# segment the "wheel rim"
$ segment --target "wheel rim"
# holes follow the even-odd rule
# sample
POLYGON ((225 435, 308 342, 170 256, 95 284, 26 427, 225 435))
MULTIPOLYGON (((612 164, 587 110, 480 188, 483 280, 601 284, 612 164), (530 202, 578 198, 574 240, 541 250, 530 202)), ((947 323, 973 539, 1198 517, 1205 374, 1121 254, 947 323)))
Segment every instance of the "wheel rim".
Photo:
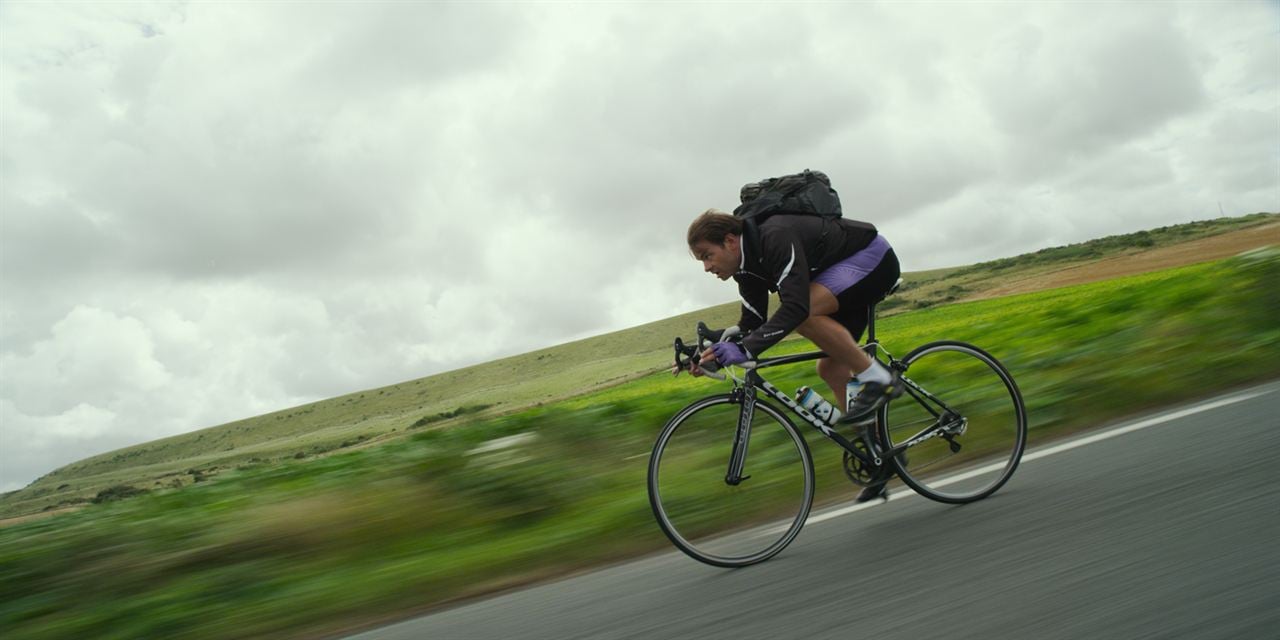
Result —
MULTIPOLYGON (((985 497, 1003 485, 1015 470, 1025 446, 1026 416, 1017 387, 1002 366, 991 356, 970 345, 948 343, 926 346, 903 359, 907 366, 905 377, 955 411, 959 419, 952 418, 952 439, 937 436, 907 449, 905 465, 899 463, 899 474, 906 483, 928 497, 949 502, 965 502, 985 497), (959 451, 952 451, 952 441, 959 445, 959 451)), ((914 389, 915 394, 908 393, 890 403, 880 416, 885 423, 889 443, 894 446, 906 442, 937 419, 925 407, 939 411, 943 408, 927 398, 922 402, 918 398, 924 395, 914 389)))
POLYGON ((698 560, 720 566, 740 566, 766 560, 790 543, 802 526, 812 502, 813 482, 810 454, 801 436, 771 407, 759 402, 756 406, 743 481, 737 486, 728 486, 724 480, 732 447, 740 405, 723 396, 696 403, 677 416, 659 438, 650 466, 649 486, 651 502, 660 526, 677 547, 698 560))

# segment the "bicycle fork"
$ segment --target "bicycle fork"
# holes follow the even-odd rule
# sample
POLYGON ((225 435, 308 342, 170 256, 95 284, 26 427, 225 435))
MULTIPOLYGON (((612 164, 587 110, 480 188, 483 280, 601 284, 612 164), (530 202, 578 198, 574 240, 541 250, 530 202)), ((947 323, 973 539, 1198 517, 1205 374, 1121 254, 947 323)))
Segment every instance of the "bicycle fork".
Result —
POLYGON ((751 477, 742 475, 749 446, 750 434, 756 400, 756 389, 752 386, 745 388, 739 388, 736 392, 740 394, 741 407, 739 414, 739 419, 735 436, 733 448, 724 482, 732 487, 751 477))

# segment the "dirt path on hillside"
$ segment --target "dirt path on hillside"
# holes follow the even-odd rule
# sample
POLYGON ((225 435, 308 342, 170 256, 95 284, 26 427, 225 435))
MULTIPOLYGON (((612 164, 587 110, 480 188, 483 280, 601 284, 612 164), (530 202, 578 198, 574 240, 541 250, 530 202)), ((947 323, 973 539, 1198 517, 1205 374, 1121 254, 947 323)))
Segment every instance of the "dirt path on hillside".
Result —
POLYGON ((1280 245, 1280 223, 1273 223, 1132 254, 1110 257, 1087 263, 1069 266, 1050 272, 1006 282, 997 287, 981 292, 969 299, 991 298, 1104 280, 1229 257, 1257 248, 1269 245, 1280 245))
POLYGON ((54 509, 0 519, 0 528, 6 527, 56 515, 73 512, 85 508, 86 505, 77 505, 54 509))

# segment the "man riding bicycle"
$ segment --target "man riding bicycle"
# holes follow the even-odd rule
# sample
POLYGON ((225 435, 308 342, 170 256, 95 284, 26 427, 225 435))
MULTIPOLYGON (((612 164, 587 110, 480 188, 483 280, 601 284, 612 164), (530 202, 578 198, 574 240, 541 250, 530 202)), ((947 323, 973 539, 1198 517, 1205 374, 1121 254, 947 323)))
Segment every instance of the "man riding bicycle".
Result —
MULTIPOLYGON (((900 276, 899 260, 887 241, 871 224, 840 218, 800 214, 774 214, 753 227, 739 217, 712 209, 698 216, 689 227, 687 241, 692 255, 703 264, 704 270, 723 280, 735 279, 743 302, 738 325, 722 331, 718 342, 701 354, 700 362, 733 365, 753 360, 794 330, 813 342, 828 356, 817 361, 817 373, 831 389, 838 405, 848 409, 842 423, 863 426, 874 422, 876 410, 903 391, 896 374, 869 356, 856 344, 866 327, 869 308, 886 294, 900 276), (768 294, 772 291, 779 293, 780 307, 771 317, 768 312, 768 294), (853 397, 846 399, 854 384, 852 378, 861 386, 853 397), (739 344, 727 339, 738 332, 744 334, 739 344)), ((883 482, 865 488, 856 499, 861 502, 887 495, 883 482)), ((695 375, 702 375, 696 364, 690 371, 695 375)))

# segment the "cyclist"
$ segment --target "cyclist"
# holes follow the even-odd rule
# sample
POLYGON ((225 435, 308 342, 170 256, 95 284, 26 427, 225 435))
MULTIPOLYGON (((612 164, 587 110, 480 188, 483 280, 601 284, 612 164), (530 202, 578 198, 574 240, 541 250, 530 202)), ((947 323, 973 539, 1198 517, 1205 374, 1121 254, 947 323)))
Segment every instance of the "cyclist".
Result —
MULTIPOLYGON (((739 324, 722 331, 720 341, 701 353, 700 362, 715 362, 725 366, 754 360, 794 330, 813 342, 828 356, 817 361, 817 372, 847 411, 841 422, 861 426, 873 423, 876 409, 903 392, 896 374, 858 348, 857 342, 865 331, 869 306, 883 297, 901 275, 898 259, 888 242, 869 223, 804 214, 770 216, 751 234, 740 218, 711 208, 696 218, 688 229, 687 240, 690 251, 706 270, 722 280, 735 279, 742 301, 739 324), (768 294, 772 291, 779 293, 780 307, 771 317, 768 312, 768 294), (844 401, 852 376, 862 385, 854 397, 844 401), (740 344, 727 340, 728 335, 743 333, 740 344)), ((860 502, 887 495, 883 482, 864 489, 857 498, 860 502)), ((695 375, 702 375, 696 365, 690 371, 695 375)))

